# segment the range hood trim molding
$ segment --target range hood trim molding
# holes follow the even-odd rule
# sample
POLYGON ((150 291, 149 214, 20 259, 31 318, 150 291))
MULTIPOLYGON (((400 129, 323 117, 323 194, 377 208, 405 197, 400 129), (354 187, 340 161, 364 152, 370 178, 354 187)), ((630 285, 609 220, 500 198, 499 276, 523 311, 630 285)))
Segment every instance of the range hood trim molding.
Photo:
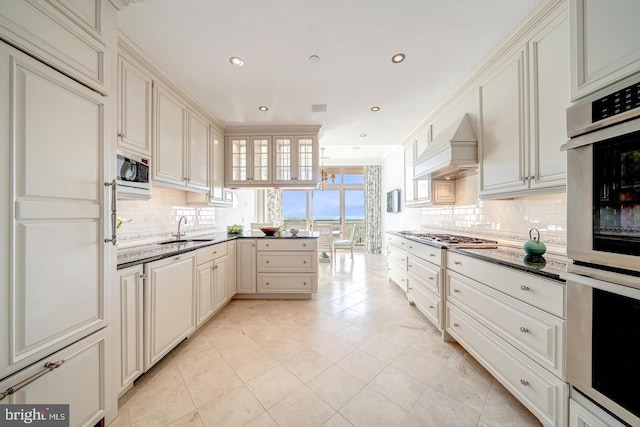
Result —
POLYGON ((467 114, 460 119, 454 122, 439 134, 420 157, 413 164, 414 179, 423 179, 453 177, 459 173, 475 170, 478 166, 477 140, 467 114))

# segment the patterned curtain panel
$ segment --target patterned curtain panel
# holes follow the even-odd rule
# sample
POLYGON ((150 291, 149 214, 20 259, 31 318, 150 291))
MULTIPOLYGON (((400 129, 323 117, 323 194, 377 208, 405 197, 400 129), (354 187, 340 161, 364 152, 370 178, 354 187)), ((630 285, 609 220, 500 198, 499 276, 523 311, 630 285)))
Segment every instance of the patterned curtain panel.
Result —
POLYGON ((282 190, 276 189, 267 189, 266 192, 266 222, 274 224, 278 226, 282 226, 282 190))
POLYGON ((364 188, 365 210, 365 226, 366 244, 365 249, 367 253, 372 253, 376 254, 381 252, 381 218, 382 214, 381 191, 381 166, 378 165, 374 166, 364 166, 364 188))

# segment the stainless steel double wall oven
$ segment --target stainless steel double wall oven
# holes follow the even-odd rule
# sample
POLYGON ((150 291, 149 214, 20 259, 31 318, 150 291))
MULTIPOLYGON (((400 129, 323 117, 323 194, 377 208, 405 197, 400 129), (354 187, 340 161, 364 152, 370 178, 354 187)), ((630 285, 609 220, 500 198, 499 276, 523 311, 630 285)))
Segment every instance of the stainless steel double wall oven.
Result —
POLYGON ((567 150, 568 172, 567 184, 568 228, 567 254, 573 261, 567 272, 567 335, 568 339, 567 362, 567 376, 573 393, 580 393, 626 424, 640 427, 640 345, 640 76, 636 76, 636 81, 620 84, 608 93, 600 93, 570 107, 567 111, 568 134, 571 139, 562 148, 567 150))

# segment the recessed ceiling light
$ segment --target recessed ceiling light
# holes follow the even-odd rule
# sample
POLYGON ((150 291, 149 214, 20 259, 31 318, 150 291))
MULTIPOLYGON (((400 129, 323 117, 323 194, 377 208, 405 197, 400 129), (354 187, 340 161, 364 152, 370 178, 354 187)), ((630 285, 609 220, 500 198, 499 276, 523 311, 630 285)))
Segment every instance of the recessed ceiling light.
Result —
POLYGON ((313 63, 315 63, 319 62, 320 58, 318 55, 312 55, 309 57, 309 61, 313 63))
POLYGON ((268 111, 268 107, 264 106, 260 106, 257 108, 261 111, 268 111))
POLYGON ((241 58, 237 57, 230 57, 230 59, 229 60, 232 65, 237 66, 241 66, 245 63, 244 62, 241 58))
POLYGON ((368 135, 365 133, 361 134, 360 133, 360 137, 364 138, 365 137, 368 135))
POLYGON ((380 111, 380 107, 376 106, 372 106, 374 107, 371 107, 371 111, 374 112, 380 111))
POLYGON ((405 54, 401 53, 396 53, 398 54, 393 55, 391 59, 392 62, 395 63, 399 63, 405 60, 405 54))

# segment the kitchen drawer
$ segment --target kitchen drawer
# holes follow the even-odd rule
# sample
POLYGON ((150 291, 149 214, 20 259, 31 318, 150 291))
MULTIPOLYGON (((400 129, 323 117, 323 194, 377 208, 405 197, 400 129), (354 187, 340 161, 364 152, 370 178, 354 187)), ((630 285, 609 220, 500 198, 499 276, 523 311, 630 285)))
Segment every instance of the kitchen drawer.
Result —
POLYGON ((406 269, 403 265, 391 260, 390 260, 388 264, 388 271, 390 279, 394 282, 405 292, 407 291, 407 276, 406 269))
POLYGON ((315 272, 317 267, 317 252, 286 252, 258 252, 257 256, 258 268, 258 272, 315 272))
POLYGON ((564 282, 550 280, 539 277, 533 274, 520 271, 449 251, 447 255, 447 269, 452 270, 534 306, 562 318, 565 318, 565 286, 564 282))
POLYGON ((414 303, 417 308, 439 329, 442 329, 441 320, 441 302, 440 297, 434 294, 418 283, 410 276, 408 279, 408 288, 407 297, 409 301, 414 303))
POLYGON ((407 257, 406 252, 397 247, 387 246, 387 257, 388 261, 392 261, 405 266, 404 269, 406 270, 407 257))
POLYGON ((227 242, 223 242, 202 248, 196 251, 196 264, 199 265, 210 261, 217 258, 227 255, 228 248, 227 247, 227 242))
POLYGON ((315 293, 317 290, 317 281, 315 273, 307 274, 296 274, 258 273, 258 293, 315 293))
POLYGON ((437 265, 438 267, 443 266, 443 250, 432 246, 411 241, 408 241, 407 247, 406 247, 408 254, 417 257, 421 258, 427 261, 437 265))
POLYGON ((292 238, 288 239, 270 239, 267 238, 263 239, 257 239, 257 251, 317 251, 317 239, 302 239, 304 238, 296 239, 292 238))
POLYGON ((446 330, 489 371, 545 425, 560 426, 566 426, 568 414, 568 385, 541 367, 454 305, 447 303, 446 308, 446 330))
POLYGON ((448 272, 447 277, 446 295, 447 301, 452 302, 466 311, 473 314, 478 321, 560 378, 565 377, 563 349, 565 322, 559 318, 454 272, 448 272))
POLYGON ((392 235, 388 235, 387 237, 387 241, 389 245, 392 245, 397 247, 400 248, 406 249, 408 246, 408 240, 404 238, 398 236, 392 235))
POLYGON ((417 281, 424 286, 437 295, 441 295, 440 288, 440 273, 442 269, 409 254, 407 268, 409 276, 412 281, 417 281))

